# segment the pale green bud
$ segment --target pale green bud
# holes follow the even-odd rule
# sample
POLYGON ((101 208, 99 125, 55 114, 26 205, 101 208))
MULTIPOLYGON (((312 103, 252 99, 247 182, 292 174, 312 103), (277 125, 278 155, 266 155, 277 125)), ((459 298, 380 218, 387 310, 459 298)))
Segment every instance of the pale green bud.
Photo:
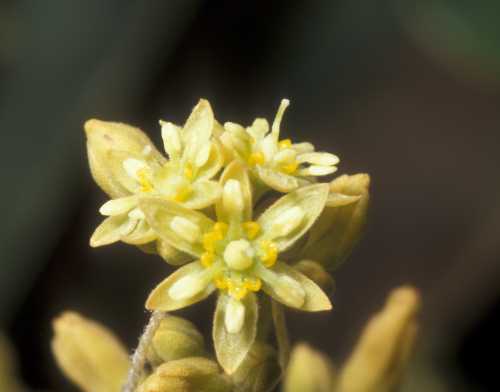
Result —
POLYGON ((10 344, 10 343, 4 336, 0 334, 0 391, 19 392, 26 390, 21 384, 18 379, 17 368, 17 362, 14 353, 13 349, 10 344))
POLYGON ((334 385, 334 370, 330 360, 320 353, 312 349, 307 344, 299 344, 293 349, 287 370, 284 382, 284 392, 332 392, 334 385))
POLYGON ((278 363, 276 351, 269 345, 259 342, 255 342, 244 360, 235 372, 230 376, 234 383, 236 392, 267 392, 273 390, 281 378, 281 369, 278 363))
POLYGON ((418 325, 416 319, 420 305, 420 295, 413 287, 400 287, 391 292, 383 309, 370 320, 365 327, 359 339, 353 352, 339 375, 339 391, 346 392, 388 392, 396 390, 399 384, 414 346, 418 325))
POLYGON ((179 317, 167 315, 161 322, 153 337, 151 345, 148 354, 148 360, 154 365, 158 365, 162 363, 187 357, 200 356, 204 355, 204 341, 203 337, 194 325, 189 321, 179 317))
POLYGON ((293 265, 295 269, 299 271, 313 281, 322 288, 324 292, 328 293, 332 293, 335 287, 335 282, 333 278, 325 269, 322 265, 314 261, 310 260, 302 260, 297 263, 293 265))
POLYGON ((119 391, 126 377, 129 365, 129 357, 125 348, 111 332, 101 325, 91 320, 85 318, 74 312, 65 312, 53 321, 54 336, 51 343, 52 350, 58 364, 68 378, 86 392, 104 392, 119 391))
POLYGON ((370 178, 368 174, 358 174, 350 176, 346 175, 340 176, 330 183, 330 190, 326 206, 318 219, 310 230, 307 242, 300 255, 300 259, 310 259, 320 262, 328 270, 334 270, 347 258, 361 237, 366 221, 369 198, 369 190, 370 178))
POLYGON ((225 375, 214 361, 205 358, 195 357, 191 357, 168 362, 156 368, 154 372, 138 387, 137 392, 230 392, 232 389, 232 384, 229 378, 225 375))

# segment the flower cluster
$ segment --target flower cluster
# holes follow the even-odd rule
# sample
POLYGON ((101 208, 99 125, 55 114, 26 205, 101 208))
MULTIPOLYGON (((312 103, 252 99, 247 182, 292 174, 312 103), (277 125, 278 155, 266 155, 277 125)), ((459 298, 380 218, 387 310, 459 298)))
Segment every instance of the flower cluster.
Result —
POLYGON ((223 126, 215 119, 210 103, 202 98, 182 127, 166 121, 160 121, 162 139, 167 157, 163 156, 143 132, 128 125, 90 119, 85 125, 90 166, 94 179, 111 198, 99 210, 106 218, 93 234, 90 243, 94 247, 122 241, 159 254, 169 263, 181 266, 153 290, 146 303, 148 310, 173 311, 203 300, 216 290, 219 294, 214 319, 213 337, 217 358, 227 373, 233 373, 244 360, 256 338, 259 312, 258 293, 263 292, 275 301, 290 307, 306 311, 322 311, 331 309, 330 300, 320 287, 317 273, 328 274, 323 268, 329 264, 322 257, 330 257, 331 245, 325 245, 325 233, 337 230, 337 235, 332 239, 339 262, 350 249, 362 226, 362 219, 352 220, 352 216, 363 216, 366 208, 368 179, 366 175, 344 176, 330 183, 319 183, 318 178, 335 172, 340 158, 327 152, 316 152, 311 143, 294 143, 289 139, 280 139, 282 117, 290 102, 283 99, 271 127, 265 119, 258 118, 248 128, 228 121, 223 126), (323 254, 319 254, 314 242, 322 243, 323 254), (318 257, 313 263, 309 255, 316 252, 318 257))

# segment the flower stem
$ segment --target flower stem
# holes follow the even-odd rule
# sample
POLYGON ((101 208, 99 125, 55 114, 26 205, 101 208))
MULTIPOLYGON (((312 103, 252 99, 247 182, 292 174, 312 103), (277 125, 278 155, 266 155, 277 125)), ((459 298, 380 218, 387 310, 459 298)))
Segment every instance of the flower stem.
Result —
POLYGON ((136 389, 143 372, 146 359, 147 350, 156 331, 161 321, 164 317, 164 313, 160 311, 154 311, 151 316, 141 336, 137 347, 131 358, 131 366, 128 373, 126 382, 122 388, 122 392, 134 392, 136 389))

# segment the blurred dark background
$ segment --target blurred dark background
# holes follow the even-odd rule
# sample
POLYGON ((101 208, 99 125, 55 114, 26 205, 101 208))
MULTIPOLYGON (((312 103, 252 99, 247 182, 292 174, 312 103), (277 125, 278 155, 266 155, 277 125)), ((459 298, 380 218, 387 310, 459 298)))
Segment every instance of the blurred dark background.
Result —
MULTIPOLYGON (((209 99, 220 122, 231 120, 248 125, 257 115, 272 119, 281 98, 291 98, 283 129, 295 140, 307 139, 341 157, 340 173, 368 172, 372 177, 372 202, 369 227, 359 247, 336 275, 335 312, 305 317, 291 312, 288 317, 293 339, 307 340, 340 362, 347 355, 367 318, 381 306, 389 289, 407 282, 421 289, 424 301, 420 342, 404 391, 475 391, 498 390, 496 356, 499 350, 500 304, 500 151, 500 5, 499 1, 431 0, 417 1, 240 1, 25 0, 0 2, 0 157, 2 221, 0 228, 0 325, 17 348, 23 380, 33 389, 73 391, 50 356, 51 318, 71 308, 108 325, 132 348, 147 317, 143 305, 148 293, 171 269, 159 259, 122 244, 91 250, 87 241, 100 219, 96 209, 107 199, 89 176, 82 125, 90 117, 131 123, 147 131, 156 142, 160 141, 158 118, 182 123, 200 96, 209 99)), ((184 313, 207 331, 213 305, 204 303, 184 313)))

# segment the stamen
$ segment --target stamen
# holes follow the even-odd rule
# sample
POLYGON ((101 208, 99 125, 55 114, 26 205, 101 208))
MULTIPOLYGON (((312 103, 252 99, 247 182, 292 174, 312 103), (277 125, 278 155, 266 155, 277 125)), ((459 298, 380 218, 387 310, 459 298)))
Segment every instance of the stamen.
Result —
POLYGON ((192 192, 192 188, 189 186, 186 186, 182 187, 178 190, 173 199, 174 199, 174 201, 181 203, 187 200, 191 194, 192 192))
POLYGON ((260 244, 261 249, 263 253, 260 258, 263 265, 268 268, 272 267, 276 262, 277 260, 278 250, 276 245, 274 242, 267 240, 263 240, 260 244))
POLYGON ((216 222, 214 226, 213 227, 213 231, 214 231, 221 234, 222 238, 225 237, 226 234, 228 230, 228 224, 224 222, 216 222))
POLYGON ((243 222, 242 226, 246 233, 248 239, 252 240, 260 233, 261 229, 260 225, 257 222, 253 221, 243 222))
POLYGON ((242 299, 246 296, 248 292, 247 288, 244 287, 239 285, 235 285, 232 281, 228 281, 228 293, 234 298, 238 300, 242 299))
POLYGON ((293 162, 286 165, 281 166, 281 171, 287 174, 293 174, 297 169, 299 165, 296 161, 293 162))
POLYGON ((256 292, 260 290, 262 286, 262 283, 260 279, 255 277, 248 277, 244 279, 244 283, 243 286, 247 289, 251 291, 256 292))
POLYGON ((227 289, 228 287, 228 280, 225 276, 221 274, 222 275, 217 275, 214 279, 214 284, 218 289, 223 290, 227 289))
POLYGON ((292 142, 291 139, 282 139, 284 140, 279 141, 278 145, 280 149, 286 149, 291 147, 292 146, 292 142))
POLYGON ((207 268, 213 265, 215 258, 215 254, 210 252, 204 252, 201 257, 200 260, 201 264, 206 268, 207 268))
POLYGON ((248 157, 247 162, 250 166, 261 165, 265 162, 265 158, 263 153, 261 152, 254 152, 248 157))
POLYGON ((207 233, 203 235, 203 239, 202 241, 204 249, 209 252, 215 252, 215 248, 216 242, 217 242, 223 239, 223 237, 220 232, 213 231, 207 233))
POLYGON ((191 163, 187 162, 184 168, 184 175, 187 179, 192 180, 194 176, 194 172, 191 163))
POLYGON ((140 188, 141 192, 150 192, 154 189, 152 184, 147 177, 147 174, 145 168, 143 168, 137 171, 137 173, 138 181, 140 185, 141 189, 140 188))

